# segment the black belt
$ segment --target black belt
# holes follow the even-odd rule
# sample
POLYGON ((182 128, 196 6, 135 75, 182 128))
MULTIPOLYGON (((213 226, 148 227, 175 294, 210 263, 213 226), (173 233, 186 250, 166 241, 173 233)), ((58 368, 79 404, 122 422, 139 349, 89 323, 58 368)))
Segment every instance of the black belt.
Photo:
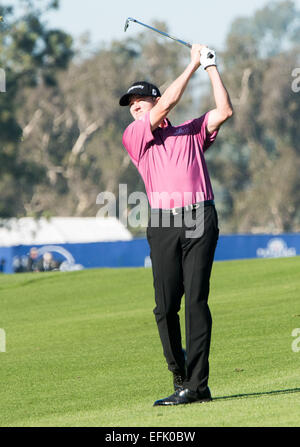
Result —
POLYGON ((152 207, 151 212, 157 213, 161 212, 162 213, 167 213, 175 215, 183 213, 185 211, 189 211, 194 210, 200 207, 201 206, 206 206, 213 205, 215 204, 214 200, 206 200, 206 201, 194 203, 194 204, 187 205, 183 207, 177 207, 170 209, 153 208, 152 207))

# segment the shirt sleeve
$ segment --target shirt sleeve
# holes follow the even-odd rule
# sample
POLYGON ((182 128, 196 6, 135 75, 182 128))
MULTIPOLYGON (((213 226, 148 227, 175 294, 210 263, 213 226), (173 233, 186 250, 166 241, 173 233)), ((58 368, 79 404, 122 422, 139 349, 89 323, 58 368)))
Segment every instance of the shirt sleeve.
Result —
POLYGON ((154 139, 151 129, 150 118, 150 112, 147 112, 142 118, 131 123, 125 130, 122 140, 123 144, 132 160, 137 167, 139 163, 145 152, 150 145, 150 144, 154 139))
POLYGON ((193 128, 195 133, 196 133, 203 151, 204 152, 212 145, 216 138, 218 133, 218 129, 212 133, 207 132, 207 125, 208 117, 210 112, 207 112, 207 113, 198 118, 195 119, 191 121, 191 124, 193 128))

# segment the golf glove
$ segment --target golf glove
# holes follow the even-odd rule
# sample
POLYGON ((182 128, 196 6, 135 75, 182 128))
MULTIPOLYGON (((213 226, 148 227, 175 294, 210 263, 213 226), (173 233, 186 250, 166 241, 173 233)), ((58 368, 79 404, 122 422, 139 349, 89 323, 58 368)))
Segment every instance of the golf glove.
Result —
POLYGON ((205 69, 210 66, 216 66, 216 54, 214 50, 207 48, 209 47, 203 47, 200 53, 200 62, 204 69, 205 69))

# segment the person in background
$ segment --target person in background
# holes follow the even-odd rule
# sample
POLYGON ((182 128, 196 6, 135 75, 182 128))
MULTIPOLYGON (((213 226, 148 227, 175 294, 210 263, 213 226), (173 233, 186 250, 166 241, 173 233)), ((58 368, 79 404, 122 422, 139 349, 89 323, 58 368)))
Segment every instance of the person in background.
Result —
POLYGON ((38 250, 36 247, 32 247, 30 250, 27 262, 27 266, 26 270, 29 272, 38 271, 38 259, 39 255, 38 250))
POLYGON ((50 252, 46 252, 43 256, 39 261, 37 265, 38 271, 43 272, 48 271, 52 271, 58 269, 58 263, 54 260, 52 255, 50 252))

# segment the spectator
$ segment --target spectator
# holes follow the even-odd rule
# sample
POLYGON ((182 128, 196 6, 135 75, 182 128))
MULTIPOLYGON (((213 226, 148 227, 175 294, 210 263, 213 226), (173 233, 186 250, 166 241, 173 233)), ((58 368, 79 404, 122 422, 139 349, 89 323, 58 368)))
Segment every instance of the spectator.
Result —
POLYGON ((15 256, 13 260, 13 267, 14 273, 20 273, 24 272, 24 267, 22 265, 21 258, 17 256, 15 256))
POLYGON ((52 255, 50 252, 46 252, 43 256, 39 261, 37 265, 38 271, 42 271, 40 272, 46 271, 50 271, 58 269, 58 263, 54 260, 52 255))
POLYGON ((35 271, 39 271, 38 266, 38 256, 39 258, 38 250, 36 247, 32 247, 30 250, 29 255, 27 262, 27 266, 26 270, 30 272, 35 271))

